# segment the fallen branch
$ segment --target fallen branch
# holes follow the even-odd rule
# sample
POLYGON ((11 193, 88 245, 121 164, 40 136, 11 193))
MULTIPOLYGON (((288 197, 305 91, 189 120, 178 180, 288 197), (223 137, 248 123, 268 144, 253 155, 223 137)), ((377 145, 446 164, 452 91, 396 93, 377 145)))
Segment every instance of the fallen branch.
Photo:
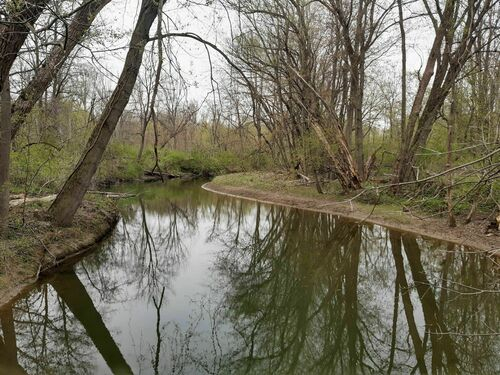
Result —
POLYGON ((116 192, 96 191, 89 191, 86 193, 90 194, 101 195, 105 196, 109 198, 117 199, 124 198, 129 198, 137 196, 137 194, 123 193, 116 192))

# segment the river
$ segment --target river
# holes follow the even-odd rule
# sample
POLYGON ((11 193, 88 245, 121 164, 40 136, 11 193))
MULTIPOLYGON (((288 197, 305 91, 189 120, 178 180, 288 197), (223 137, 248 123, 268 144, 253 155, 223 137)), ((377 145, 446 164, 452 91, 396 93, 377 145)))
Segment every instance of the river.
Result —
POLYGON ((490 374, 500 373, 500 298, 498 268, 490 258, 462 247, 421 238, 369 224, 360 225, 335 216, 230 198, 203 191, 200 182, 171 181, 165 184, 121 185, 116 190, 139 194, 120 203, 122 218, 112 235, 89 255, 45 279, 10 305, 0 308, 0 374, 251 374, 448 373, 490 374))

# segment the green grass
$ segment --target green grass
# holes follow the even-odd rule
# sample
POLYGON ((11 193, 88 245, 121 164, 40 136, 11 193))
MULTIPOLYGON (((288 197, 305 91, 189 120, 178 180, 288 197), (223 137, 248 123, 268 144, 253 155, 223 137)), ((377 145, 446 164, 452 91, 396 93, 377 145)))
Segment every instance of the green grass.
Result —
POLYGON ((114 201, 101 196, 88 195, 86 201, 75 217, 73 226, 66 228, 58 228, 51 224, 46 212, 50 202, 34 203, 28 204, 24 210, 20 207, 13 207, 9 220, 9 229, 7 238, 0 241, 0 291, 6 291, 10 288, 17 286, 36 275, 39 267, 44 258, 44 247, 50 248, 52 252, 58 255, 68 254, 74 251, 78 243, 86 238, 90 238, 108 228, 110 224, 109 217, 116 212, 116 206, 114 201))
MULTIPOLYGON (((338 182, 334 181, 322 184, 325 194, 319 194, 314 184, 302 184, 291 174, 280 172, 276 173, 270 172, 246 172, 217 176, 212 182, 216 185, 234 187, 241 187, 276 193, 280 193, 305 198, 311 198, 324 200, 327 202, 335 202, 349 204, 348 201, 356 196, 358 192, 353 192, 349 194, 344 194, 338 182)), ((412 219, 402 211, 407 202, 402 198, 394 196, 385 191, 368 190, 362 195, 354 199, 355 210, 361 212, 368 214, 373 213, 395 222, 403 224, 409 223, 412 219)), ((375 187, 368 184, 366 187, 375 187)))

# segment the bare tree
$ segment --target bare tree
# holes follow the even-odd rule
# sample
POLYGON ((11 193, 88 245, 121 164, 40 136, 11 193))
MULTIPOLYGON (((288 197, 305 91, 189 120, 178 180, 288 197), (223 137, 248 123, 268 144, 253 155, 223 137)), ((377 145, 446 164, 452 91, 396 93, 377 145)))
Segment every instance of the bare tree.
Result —
POLYGON ((67 180, 51 206, 49 211, 56 223, 63 226, 71 225, 74 215, 81 204, 84 196, 89 187, 106 148, 120 118, 131 96, 142 62, 145 46, 149 40, 149 31, 158 14, 159 4, 152 0, 143 0, 134 31, 132 35, 130 45, 120 78, 114 91, 95 127, 89 140, 88 145, 76 167, 67 180))
POLYGON ((82 40, 98 14, 111 0, 86 0, 78 9, 72 19, 71 23, 68 25, 66 34, 60 40, 56 41, 54 46, 49 54, 29 83, 24 87, 13 104, 12 109, 13 118, 12 138, 15 138, 16 134, 30 112, 54 79, 66 60, 74 49, 82 40))
MULTIPOLYGON (((398 183, 410 180, 413 176, 413 167, 415 163, 417 151, 425 145, 445 100, 453 85, 459 77, 467 61, 473 55, 475 42, 479 34, 483 18, 495 5, 497 1, 488 0, 480 2, 451 0, 446 2, 444 9, 441 9, 439 1, 435 1, 435 11, 425 2, 428 16, 432 21, 435 33, 433 42, 413 103, 409 116, 394 172, 395 176, 393 182, 398 183), (430 86, 430 92, 426 92, 430 86)), ((394 190, 399 191, 397 185, 394 190)))

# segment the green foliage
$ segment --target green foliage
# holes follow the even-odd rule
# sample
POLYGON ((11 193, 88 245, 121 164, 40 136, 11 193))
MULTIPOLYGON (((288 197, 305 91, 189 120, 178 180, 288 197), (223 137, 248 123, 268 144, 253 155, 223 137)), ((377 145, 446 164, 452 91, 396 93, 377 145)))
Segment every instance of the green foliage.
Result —
POLYGON ((210 177, 226 173, 236 172, 246 170, 253 167, 255 160, 238 157, 235 153, 229 151, 211 150, 202 150, 190 152, 169 150, 170 151, 163 151, 160 156, 160 162, 162 170, 174 175, 189 174, 193 174, 197 176, 210 177))
POLYGON ((402 202, 401 198, 398 197, 391 194, 386 190, 380 191, 376 189, 374 190, 368 190, 363 194, 359 197, 358 201, 364 203, 374 205, 384 205, 401 204, 402 202))
POLYGON ((137 160, 137 157, 139 148, 136 146, 119 142, 112 142, 107 149, 103 157, 103 159, 96 174, 96 182, 101 183, 105 183, 115 181, 128 181, 141 178, 145 169, 145 163, 137 160))
POLYGON ((29 147, 23 147, 16 149, 11 152, 11 168, 10 176, 12 191, 15 193, 27 192, 29 194, 39 194, 56 191, 60 187, 71 170, 74 163, 74 158, 78 153, 71 154, 64 150, 59 150, 46 144, 36 144, 29 147))

